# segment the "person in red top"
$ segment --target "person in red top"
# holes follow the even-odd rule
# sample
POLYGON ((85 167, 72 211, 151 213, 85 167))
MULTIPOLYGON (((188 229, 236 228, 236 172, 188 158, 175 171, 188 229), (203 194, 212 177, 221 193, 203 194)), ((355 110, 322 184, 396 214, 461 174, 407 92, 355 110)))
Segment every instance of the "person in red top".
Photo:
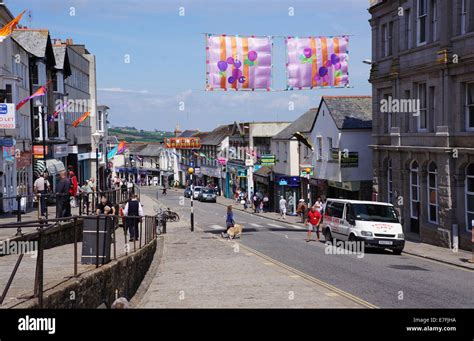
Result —
POLYGON ((308 213, 308 217, 305 225, 308 226, 307 239, 306 241, 309 242, 311 239, 311 233, 313 230, 316 232, 318 242, 320 239, 320 234, 319 227, 321 219, 321 213, 319 212, 320 208, 318 204, 312 206, 310 212, 308 213))
POLYGON ((71 166, 68 167, 69 172, 69 176, 68 177, 70 181, 70 187, 69 192, 72 197, 74 197, 77 195, 78 187, 78 183, 77 178, 73 170, 73 167, 71 166))

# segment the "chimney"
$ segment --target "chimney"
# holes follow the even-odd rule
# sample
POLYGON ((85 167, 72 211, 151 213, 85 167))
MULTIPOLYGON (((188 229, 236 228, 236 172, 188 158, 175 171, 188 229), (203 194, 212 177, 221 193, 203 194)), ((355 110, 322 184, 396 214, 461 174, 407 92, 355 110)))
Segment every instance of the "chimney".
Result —
POLYGON ((66 44, 69 45, 73 45, 73 41, 72 38, 67 38, 66 40, 66 44))

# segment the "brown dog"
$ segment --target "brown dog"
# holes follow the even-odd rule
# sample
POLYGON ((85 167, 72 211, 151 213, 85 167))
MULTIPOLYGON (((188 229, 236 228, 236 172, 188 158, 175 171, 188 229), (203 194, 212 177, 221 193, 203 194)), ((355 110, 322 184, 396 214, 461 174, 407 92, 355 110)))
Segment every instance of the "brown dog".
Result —
POLYGON ((243 228, 241 225, 237 224, 235 224, 235 225, 227 230, 227 233, 229 237, 229 239, 240 238, 240 237, 242 233, 243 228))

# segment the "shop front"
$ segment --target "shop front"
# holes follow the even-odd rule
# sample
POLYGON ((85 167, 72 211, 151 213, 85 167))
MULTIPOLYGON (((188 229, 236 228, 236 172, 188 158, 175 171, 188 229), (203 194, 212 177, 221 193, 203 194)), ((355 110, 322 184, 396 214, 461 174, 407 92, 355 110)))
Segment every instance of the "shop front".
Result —
POLYGON ((300 190, 301 186, 301 180, 299 176, 289 176, 276 174, 274 184, 274 194, 275 210, 278 211, 279 207, 278 203, 283 196, 287 203, 287 213, 290 215, 297 215, 296 211, 296 207, 301 196, 300 190))
POLYGON ((234 194, 237 189, 245 191, 247 190, 247 169, 241 160, 234 160, 227 162, 226 190, 225 192, 227 198, 233 198, 234 194))

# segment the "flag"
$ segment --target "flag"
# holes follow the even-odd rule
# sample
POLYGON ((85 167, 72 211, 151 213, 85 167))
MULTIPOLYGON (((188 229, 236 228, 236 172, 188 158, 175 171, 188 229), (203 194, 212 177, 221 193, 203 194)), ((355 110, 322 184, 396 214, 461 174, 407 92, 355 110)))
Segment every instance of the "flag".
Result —
POLYGON ((314 147, 310 141, 299 132, 297 132, 293 134, 293 135, 298 141, 307 147, 312 151, 314 150, 314 147))
POLYGON ((4 26, 0 31, 0 42, 4 42, 2 41, 7 38, 17 26, 22 17, 26 11, 26 10, 24 11, 14 19, 4 26))
POLYGON ((113 149, 108 152, 107 157, 108 159, 112 159, 117 153, 118 149, 118 146, 115 146, 113 149))
POLYGON ((35 93, 19 102, 16 107, 16 110, 18 110, 22 107, 30 100, 34 98, 39 97, 46 95, 47 91, 47 87, 49 83, 49 82, 39 88, 35 93))
POLYGON ((69 104, 67 100, 66 103, 54 112, 52 116, 55 118, 57 118, 59 114, 59 112, 63 111, 67 108, 69 104))
POLYGON ((118 146, 117 149, 117 154, 120 154, 124 152, 126 148, 126 146, 125 141, 121 141, 118 146))
POLYGON ((85 120, 90 114, 90 112, 85 112, 82 116, 72 123, 72 125, 74 128, 78 128, 76 127, 85 120))

